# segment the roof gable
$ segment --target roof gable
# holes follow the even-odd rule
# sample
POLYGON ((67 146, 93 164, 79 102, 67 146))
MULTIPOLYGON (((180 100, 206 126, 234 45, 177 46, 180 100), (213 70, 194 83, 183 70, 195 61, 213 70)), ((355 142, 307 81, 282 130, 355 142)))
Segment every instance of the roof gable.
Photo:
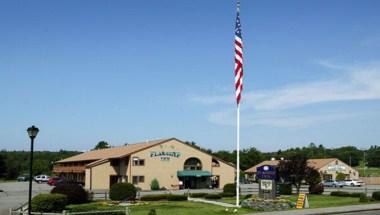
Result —
POLYGON ((58 161, 57 163, 73 162, 88 161, 94 161, 104 159, 120 158, 136 152, 156 145, 162 143, 166 142, 175 138, 171 138, 169 139, 162 139, 143 142, 139 143, 131 144, 124 146, 115 147, 104 149, 95 150, 86 152, 58 161))

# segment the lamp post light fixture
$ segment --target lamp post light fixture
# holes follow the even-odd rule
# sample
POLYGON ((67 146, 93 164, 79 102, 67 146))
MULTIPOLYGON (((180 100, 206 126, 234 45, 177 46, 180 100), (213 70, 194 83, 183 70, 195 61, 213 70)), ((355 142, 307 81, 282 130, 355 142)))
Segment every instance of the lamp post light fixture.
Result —
POLYGON ((33 125, 27 129, 28 134, 31 140, 30 160, 29 163, 29 186, 28 203, 28 215, 32 214, 31 213, 31 202, 32 184, 33 172, 32 168, 33 164, 33 148, 34 140, 36 137, 39 131, 39 129, 33 125))

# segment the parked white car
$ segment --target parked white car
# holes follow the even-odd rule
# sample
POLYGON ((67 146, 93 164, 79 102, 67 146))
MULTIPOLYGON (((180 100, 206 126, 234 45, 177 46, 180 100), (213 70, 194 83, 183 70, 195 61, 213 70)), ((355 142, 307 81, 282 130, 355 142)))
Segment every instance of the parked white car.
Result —
POLYGON ((45 175, 38 175, 34 177, 34 180, 38 183, 42 183, 43 182, 47 183, 49 179, 49 176, 45 175))
POLYGON ((347 180, 344 180, 346 186, 359 186, 357 187, 363 186, 365 185, 363 181, 360 181, 356 179, 351 179, 347 180))

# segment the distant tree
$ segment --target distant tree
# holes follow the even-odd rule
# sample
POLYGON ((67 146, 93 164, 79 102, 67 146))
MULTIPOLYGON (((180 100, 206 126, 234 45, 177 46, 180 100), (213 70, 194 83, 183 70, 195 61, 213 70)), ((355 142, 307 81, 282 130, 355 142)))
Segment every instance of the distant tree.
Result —
POLYGON ((306 177, 311 170, 310 171, 310 167, 307 166, 307 157, 302 154, 297 154, 292 156, 286 160, 282 160, 279 162, 278 169, 279 175, 282 180, 286 182, 290 183, 295 186, 297 190, 297 194, 298 194, 301 186, 301 183, 306 177))
POLYGON ((49 161, 45 160, 38 159, 33 161, 33 175, 45 174, 49 174, 50 172, 49 166, 49 161))
POLYGON ((369 167, 380 167, 380 147, 378 146, 371 146, 366 152, 366 161, 369 167))
POLYGON ((344 173, 338 172, 336 176, 336 180, 338 181, 342 181, 346 179, 346 175, 344 173))
POLYGON ((1 154, 0 155, 0 178, 3 178, 5 175, 6 171, 5 156, 1 154))
POLYGON ((245 170, 263 161, 263 158, 262 153, 255 148, 253 147, 252 147, 248 149, 243 149, 240 153, 240 168, 243 170, 245 170))
POLYGON ((110 148, 110 144, 109 146, 108 142, 104 141, 99 141, 101 142, 98 142, 96 146, 95 146, 93 150, 103 149, 108 148, 110 148))

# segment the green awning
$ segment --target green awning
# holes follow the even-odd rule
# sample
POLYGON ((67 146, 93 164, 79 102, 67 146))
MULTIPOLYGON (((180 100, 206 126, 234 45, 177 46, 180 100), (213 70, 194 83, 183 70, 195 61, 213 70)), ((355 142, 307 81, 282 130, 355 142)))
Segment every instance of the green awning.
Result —
POLYGON ((177 176, 180 177, 203 177, 212 176, 212 175, 209 171, 195 170, 184 170, 182 171, 177 171, 177 176))

